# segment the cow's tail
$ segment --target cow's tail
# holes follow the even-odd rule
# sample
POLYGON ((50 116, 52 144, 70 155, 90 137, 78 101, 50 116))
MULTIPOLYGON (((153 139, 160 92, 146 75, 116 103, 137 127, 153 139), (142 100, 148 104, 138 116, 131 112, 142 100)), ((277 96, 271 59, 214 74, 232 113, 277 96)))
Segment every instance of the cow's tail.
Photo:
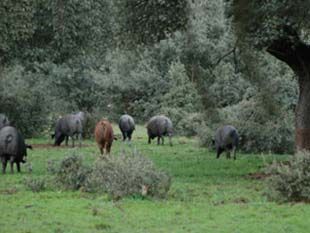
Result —
POLYGON ((11 134, 10 134, 6 136, 5 141, 5 145, 7 145, 11 143, 13 139, 13 135, 11 134))

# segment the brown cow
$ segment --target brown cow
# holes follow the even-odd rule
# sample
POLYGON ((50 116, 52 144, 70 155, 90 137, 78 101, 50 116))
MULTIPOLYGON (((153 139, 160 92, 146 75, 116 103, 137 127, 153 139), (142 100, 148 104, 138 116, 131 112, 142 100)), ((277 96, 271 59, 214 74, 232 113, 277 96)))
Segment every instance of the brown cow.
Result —
POLYGON ((113 141, 115 139, 112 126, 110 122, 106 119, 102 119, 96 124, 95 133, 95 139, 97 143, 100 150, 100 152, 103 156, 104 148, 106 152, 108 155, 110 152, 113 141))

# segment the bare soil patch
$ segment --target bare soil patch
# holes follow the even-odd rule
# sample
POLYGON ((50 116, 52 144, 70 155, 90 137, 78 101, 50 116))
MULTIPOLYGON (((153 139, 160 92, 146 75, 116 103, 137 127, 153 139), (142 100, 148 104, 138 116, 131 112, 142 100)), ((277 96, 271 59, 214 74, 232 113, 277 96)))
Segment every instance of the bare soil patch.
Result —
MULTIPOLYGON (((34 149, 37 148, 51 148, 56 149, 61 148, 63 149, 68 148, 72 148, 72 146, 70 145, 66 146, 66 145, 55 146, 52 144, 32 144, 32 146, 34 149)), ((81 148, 82 147, 90 147, 91 145, 86 144, 82 144, 81 148)), ((75 148, 77 148, 80 146, 76 145, 75 144, 75 148)))
POLYGON ((263 180, 271 176, 271 174, 269 174, 262 172, 257 172, 253 173, 250 173, 246 175, 247 178, 257 180, 263 180))

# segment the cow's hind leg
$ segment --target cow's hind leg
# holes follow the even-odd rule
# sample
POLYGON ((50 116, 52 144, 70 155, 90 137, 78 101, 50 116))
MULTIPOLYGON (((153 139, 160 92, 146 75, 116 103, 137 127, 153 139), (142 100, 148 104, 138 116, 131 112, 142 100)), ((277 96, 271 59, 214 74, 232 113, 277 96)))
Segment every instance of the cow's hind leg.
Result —
POLYGON ((122 132, 123 140, 124 142, 126 140, 126 136, 125 132, 122 132))
POLYGON ((20 169, 20 162, 16 162, 17 170, 18 172, 22 171, 20 169))
POLYGON ((15 157, 11 156, 10 161, 10 166, 11 172, 13 175, 14 171, 14 158, 15 157))
POLYGON ((77 139, 79 142, 79 147, 82 147, 82 133, 80 133, 77 135, 77 139))
POLYGON ((127 136, 129 141, 131 141, 132 136, 132 132, 133 131, 129 132, 127 136))
POLYGON ((236 147, 234 146, 232 150, 232 152, 234 160, 236 160, 236 147))
POLYGON ((226 153, 226 158, 229 159, 231 158, 230 151, 231 150, 227 150, 226 153))
POLYGON ((7 159, 5 157, 1 157, 2 165, 2 173, 5 174, 7 163, 7 159))
POLYGON ((73 134, 71 137, 72 143, 72 147, 75 147, 75 139, 73 134))
POLYGON ((107 154, 110 154, 111 148, 112 143, 111 145, 111 143, 107 143, 106 146, 106 150, 107 154))

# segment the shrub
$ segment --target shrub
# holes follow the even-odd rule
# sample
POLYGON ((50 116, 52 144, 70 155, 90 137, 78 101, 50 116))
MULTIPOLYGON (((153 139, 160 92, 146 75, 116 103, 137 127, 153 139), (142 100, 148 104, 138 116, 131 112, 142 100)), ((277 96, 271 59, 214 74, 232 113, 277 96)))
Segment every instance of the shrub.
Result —
POLYGON ((214 138, 215 130, 212 128, 208 126, 204 123, 203 123, 197 128, 197 132, 199 140, 199 144, 202 146, 206 146, 210 148, 214 145, 212 145, 212 141, 214 138))
POLYGON ((114 198, 117 199, 126 196, 143 196, 147 195, 157 197, 165 197, 170 187, 171 183, 170 176, 163 172, 156 169, 152 161, 146 157, 139 154, 139 153, 135 151, 130 154, 124 152, 119 156, 115 156, 97 160, 92 171, 89 175, 85 187, 87 191, 96 192, 106 192, 114 198))
POLYGON ((254 153, 263 152, 286 153, 293 153, 294 145, 294 117, 293 113, 285 110, 277 110, 276 115, 271 115, 257 100, 241 101, 238 105, 230 107, 222 111, 222 118, 236 127, 242 139, 240 142, 240 149, 246 152, 256 152, 254 153))
POLYGON ((310 201, 310 152, 299 152, 287 163, 273 163, 268 169, 268 171, 271 175, 268 181, 268 191, 267 195, 270 199, 278 201, 310 201))
POLYGON ((38 192, 43 191, 46 189, 46 180, 43 178, 28 178, 24 180, 24 183, 28 189, 34 192, 38 192))
POLYGON ((64 188, 76 190, 80 188, 84 185, 87 178, 87 176, 90 172, 90 169, 83 165, 81 156, 76 155, 75 152, 74 153, 65 157, 60 163, 60 164, 58 168, 51 168, 54 166, 50 164, 49 168, 48 166, 49 171, 54 171, 55 173, 55 178, 57 183, 61 184, 64 188))
POLYGON ((94 163, 92 169, 86 167, 83 163, 82 158, 74 153, 67 156, 59 163, 49 160, 47 169, 54 177, 56 183, 67 189, 75 190, 80 189, 89 192, 108 193, 112 198, 117 199, 127 196, 150 196, 164 198, 169 190, 171 183, 171 178, 165 172, 157 170, 152 161, 146 157, 139 154, 139 153, 135 151, 131 153, 123 152, 118 156, 100 157, 94 163))

